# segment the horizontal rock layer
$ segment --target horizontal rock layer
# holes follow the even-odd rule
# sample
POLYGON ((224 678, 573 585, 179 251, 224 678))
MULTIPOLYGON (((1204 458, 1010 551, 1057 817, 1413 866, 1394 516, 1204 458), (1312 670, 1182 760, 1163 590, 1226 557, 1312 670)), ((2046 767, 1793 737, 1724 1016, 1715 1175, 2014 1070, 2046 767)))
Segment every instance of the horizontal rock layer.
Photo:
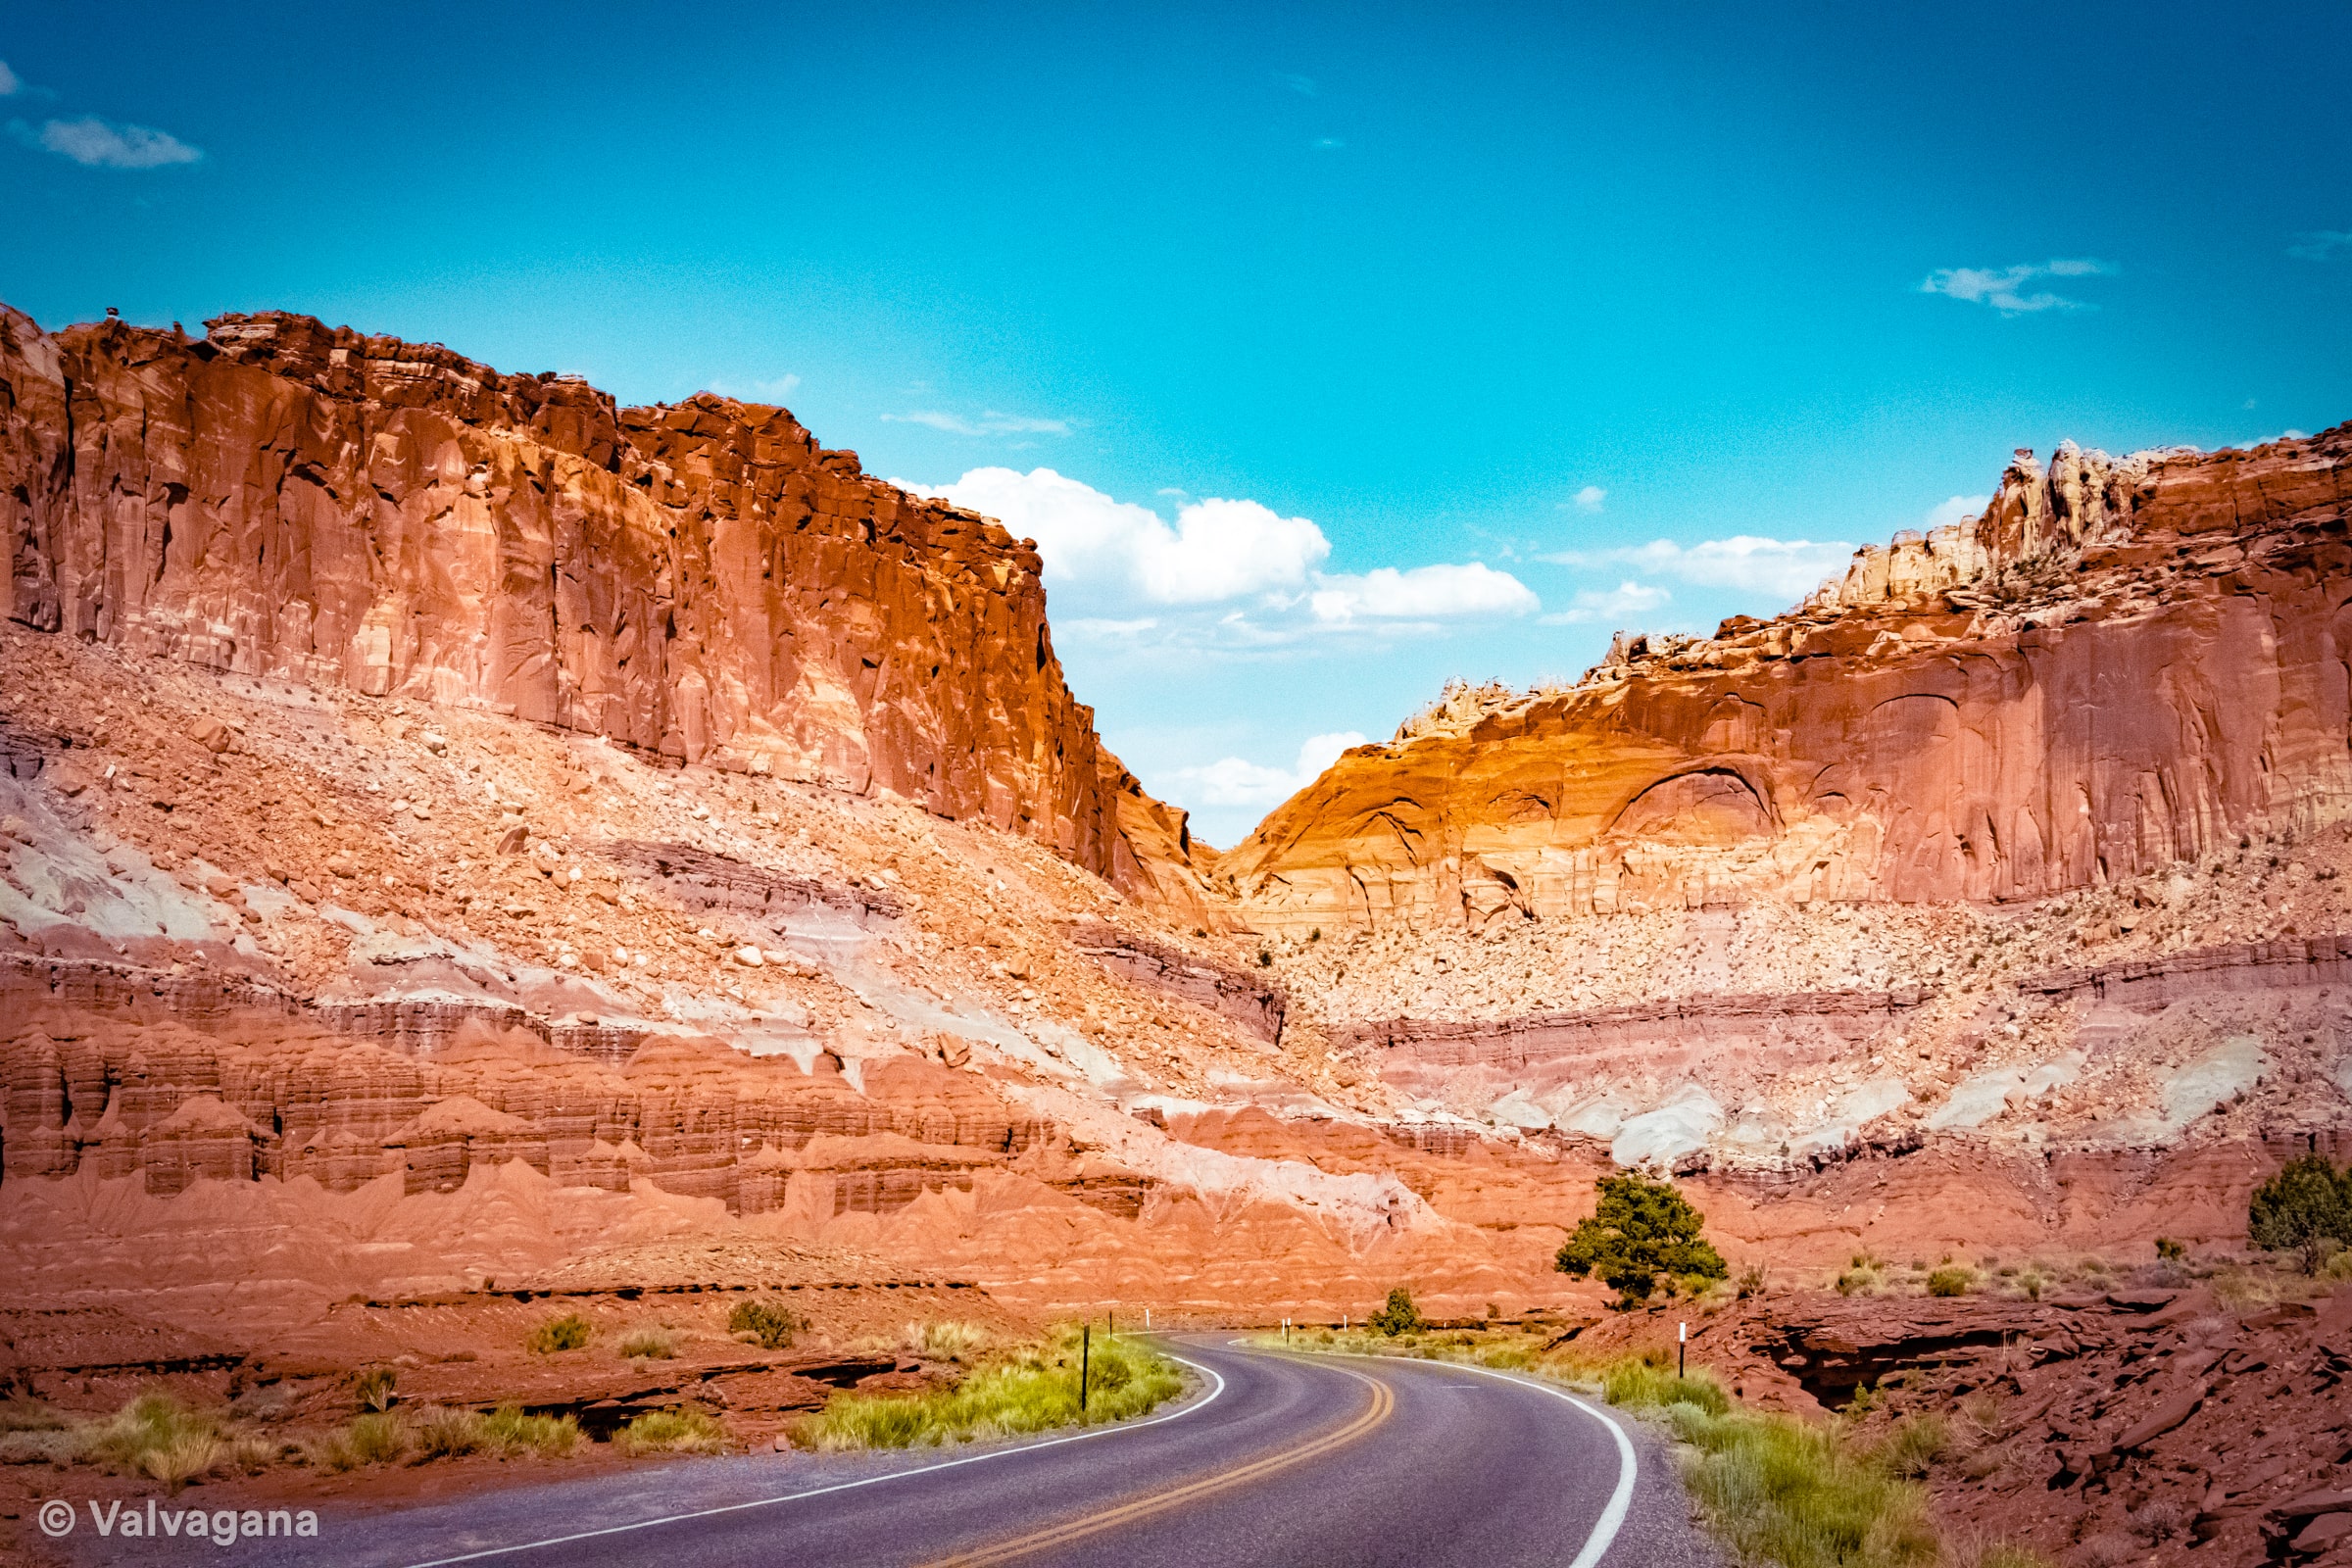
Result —
POLYGON ((2352 426, 2245 453, 2159 453, 2119 461, 2066 449, 2048 473, 2021 457, 1985 514, 1946 540, 1900 540, 1779 621, 1730 621, 1715 640, 1621 638, 1611 660, 1571 690, 1453 701, 1407 727, 1396 743, 1353 749, 1221 859, 1218 876, 1261 931, 1467 922, 1751 902, 2028 900, 2105 883, 2235 845, 2242 834, 2334 820, 2352 800, 2352 612, 2340 604, 2351 574, 2352 426))
POLYGON ((7 612, 22 622, 218 669, 486 709, 693 760, 862 791, 885 788, 952 816, 988 819, 1145 894, 1160 885, 1121 829, 1155 816, 1066 687, 1050 640, 1037 552, 994 522, 865 476, 853 453, 823 450, 787 411, 703 394, 677 406, 627 409, 574 376, 505 374, 452 353, 278 313, 217 318, 204 340, 109 321, 51 333, 0 306, 0 529, 11 561, 7 612))

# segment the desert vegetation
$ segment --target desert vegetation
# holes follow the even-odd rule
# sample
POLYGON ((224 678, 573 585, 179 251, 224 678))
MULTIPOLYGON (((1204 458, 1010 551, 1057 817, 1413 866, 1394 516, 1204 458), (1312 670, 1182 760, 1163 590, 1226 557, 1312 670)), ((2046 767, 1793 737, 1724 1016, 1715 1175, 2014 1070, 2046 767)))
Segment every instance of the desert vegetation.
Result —
MULTIPOLYGON (((1425 1327, 1399 1334, 1321 1328, 1294 1332, 1290 1348, 1457 1361, 1543 1378, 1665 1426, 1677 1443, 1687 1484, 1713 1532, 1743 1561, 1788 1568, 1925 1568, 1959 1550, 1938 1541, 1922 1481, 1936 1465, 1957 1459, 1968 1446, 1939 1416, 1911 1416, 1877 1431, 1865 1429, 1875 1404, 1868 1397, 1823 1422, 1742 1410, 1707 1370, 1679 1373, 1668 1348, 1597 1360, 1557 1343, 1538 1327, 1497 1325, 1472 1329, 1425 1327)), ((1967 1543, 1976 1568, 2039 1568, 2040 1558, 2012 1543, 1967 1543)))
POLYGON ((1703 1218, 1671 1182, 1655 1181, 1638 1171, 1600 1178, 1595 1184, 1598 1200, 1595 1214, 1581 1221, 1557 1254, 1555 1267, 1576 1278, 1594 1276, 1619 1293, 1620 1306, 1631 1307, 1648 1298, 1663 1278, 1669 1292, 1702 1290, 1707 1282, 1726 1280, 1729 1268, 1714 1247, 1702 1238, 1703 1218))
POLYGON ((1183 1392, 1184 1380, 1176 1365, 1142 1340, 1103 1333, 1082 1342, 1082 1330, 1066 1325, 1040 1342, 984 1352, 972 1347, 978 1364, 953 1389, 898 1394, 850 1393, 836 1396, 823 1411, 804 1419, 791 1435, 796 1443, 818 1450, 911 1446, 1018 1435, 1066 1425, 1115 1422, 1141 1416, 1183 1392), (1080 1383, 1083 1360, 1087 1386, 1082 1406, 1080 1383))
POLYGON ((2352 1244, 2352 1165, 2339 1173, 2327 1157, 2314 1152, 2287 1163, 2280 1171, 2255 1191, 2249 1204, 2249 1238, 2257 1247, 2297 1256, 2305 1273, 2316 1275, 2352 1244))

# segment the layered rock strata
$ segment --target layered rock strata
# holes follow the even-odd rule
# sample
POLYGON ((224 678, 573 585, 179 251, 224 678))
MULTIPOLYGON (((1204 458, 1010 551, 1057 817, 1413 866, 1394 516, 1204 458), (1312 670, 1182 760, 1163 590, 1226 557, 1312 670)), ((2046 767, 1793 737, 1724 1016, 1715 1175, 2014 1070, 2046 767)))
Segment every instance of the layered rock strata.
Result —
POLYGON ((1713 640, 1621 637, 1610 659, 1571 689, 1457 700, 1384 744, 1353 749, 1221 860, 1218 873, 1258 930, 1467 924, 1742 903, 2020 901, 2113 883, 2237 844, 2243 835, 2331 822, 2352 799, 2352 633, 2339 589, 2351 575, 2352 425, 2245 452, 2155 452, 2118 461, 2065 447, 2047 469, 2021 453, 1981 518, 1861 554, 1848 575, 1775 621, 1731 620, 1713 640))
POLYGON ((1148 826, 1155 813, 1100 741, 1054 657, 1036 550, 995 522, 866 476, 853 453, 825 450, 786 411, 702 394, 680 405, 626 409, 575 376, 505 374, 450 352, 279 313, 216 318, 203 340, 110 321, 51 333, 0 306, 0 526, 10 562, 9 613, 23 623, 217 669, 471 707, 621 741, 666 758, 900 796, 1038 839, 1086 868, 1151 892, 1160 872, 1125 839, 1124 816, 1148 826))

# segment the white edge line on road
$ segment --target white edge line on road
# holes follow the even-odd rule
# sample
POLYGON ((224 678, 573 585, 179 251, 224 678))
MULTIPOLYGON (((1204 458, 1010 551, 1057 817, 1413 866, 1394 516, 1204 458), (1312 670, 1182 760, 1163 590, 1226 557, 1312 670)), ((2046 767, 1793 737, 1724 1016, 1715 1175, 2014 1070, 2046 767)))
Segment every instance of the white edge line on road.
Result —
POLYGON ((1638 1473, 1637 1453, 1619 1422, 1566 1391, 1490 1368, 1462 1365, 1459 1369, 1476 1372, 1519 1385, 1565 1400, 1605 1426, 1614 1439, 1620 1461, 1619 1477, 1615 1489, 1581 1551, 1569 1568, 1594 1568, 1618 1533, 1630 1508, 1638 1473))
MULTIPOLYGON (((1629 1510, 1638 1475, 1636 1450, 1617 1420, 1565 1390, 1491 1368, 1456 1362, 1415 1362, 1421 1364, 1446 1367, 1492 1377, 1560 1398, 1605 1426, 1614 1439, 1620 1461, 1618 1482, 1585 1544, 1568 1568, 1594 1568, 1616 1537, 1629 1510)), ((1355 1358, 1394 1362, 1406 1358, 1319 1350, 1299 1353, 1344 1355, 1355 1358)), ((1244 1340, 1229 1342, 1236 1348, 1245 1348, 1244 1340)))
POLYGON ((788 1494, 715 1506, 423 1561, 409 1568, 438 1568, 494 1557, 800 1500, 965 1466, 1093 1439, 1129 1433, 1182 1418, 1209 1405, 1225 1392, 1226 1382, 1213 1368, 1167 1351, 1168 1358, 1205 1374, 1215 1385, 1206 1396, 1172 1412, 1137 1423, 1116 1425, 901 1471, 897 1471, 788 1494))

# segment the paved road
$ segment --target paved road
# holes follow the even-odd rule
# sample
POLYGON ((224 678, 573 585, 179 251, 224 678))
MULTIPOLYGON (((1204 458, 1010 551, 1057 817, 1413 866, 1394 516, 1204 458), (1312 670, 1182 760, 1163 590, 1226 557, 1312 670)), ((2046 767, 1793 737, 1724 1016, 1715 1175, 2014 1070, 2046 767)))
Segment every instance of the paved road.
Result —
POLYGON ((1257 1564, 1270 1568, 1422 1568, 1456 1563, 1488 1568, 1711 1568, 1715 1558, 1690 1531, 1682 1494, 1650 1439, 1613 1413, 1539 1384, 1437 1363, 1280 1354, 1240 1348, 1219 1336, 1186 1338, 1173 1348, 1199 1371, 1201 1388, 1184 1403, 1139 1423, 987 1447, 818 1458, 776 1454, 649 1465, 625 1473, 539 1484, 367 1517, 323 1514, 318 1543, 240 1542, 232 1552, 188 1544, 73 1541, 85 1561, 213 1561, 551 1568, 657 1562, 667 1568, 800 1564, 1164 1568, 1257 1564))

